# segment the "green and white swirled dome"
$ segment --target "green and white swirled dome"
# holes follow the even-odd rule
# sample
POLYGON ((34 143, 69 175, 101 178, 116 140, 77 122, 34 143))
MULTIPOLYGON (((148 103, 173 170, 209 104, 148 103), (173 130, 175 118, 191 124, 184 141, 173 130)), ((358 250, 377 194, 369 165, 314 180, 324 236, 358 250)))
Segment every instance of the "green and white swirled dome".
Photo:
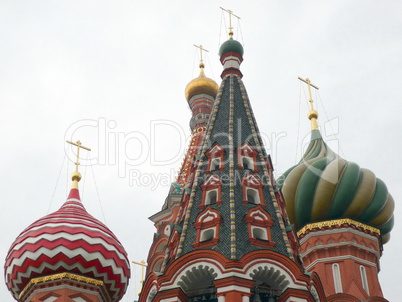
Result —
POLYGON ((382 242, 386 243, 390 237, 390 232, 394 223, 394 201, 383 181, 377 178, 372 171, 360 167, 355 163, 345 160, 330 149, 323 139, 318 129, 316 121, 318 114, 313 110, 308 114, 312 122, 311 142, 299 163, 286 171, 278 180, 278 185, 282 192, 285 200, 289 218, 297 230, 310 223, 344 218, 348 218, 379 229, 381 233, 382 242))

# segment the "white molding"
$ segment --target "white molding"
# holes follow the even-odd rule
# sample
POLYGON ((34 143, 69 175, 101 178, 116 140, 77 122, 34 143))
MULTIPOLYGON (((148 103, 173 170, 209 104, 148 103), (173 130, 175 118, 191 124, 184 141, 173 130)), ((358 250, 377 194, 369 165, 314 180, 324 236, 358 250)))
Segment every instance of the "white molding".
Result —
POLYGON ((224 59, 223 69, 225 70, 231 68, 240 69, 240 63, 241 63, 239 58, 235 56, 229 56, 224 59))
POLYGON ((239 291, 245 293, 250 293, 250 289, 249 288, 235 285, 230 285, 228 286, 217 288, 217 293, 223 293, 231 291, 239 291))
POLYGON ((289 298, 284 302, 307 302, 309 301, 303 298, 291 297, 289 298))
POLYGON ((345 260, 349 259, 372 266, 378 269, 377 264, 375 263, 370 262, 354 256, 348 255, 347 256, 329 257, 325 258, 321 258, 314 261, 309 265, 305 268, 308 272, 314 266, 319 263, 326 262, 336 262, 341 260, 345 260))
POLYGON ((324 235, 340 233, 348 232, 351 233, 361 236, 374 241, 374 243, 375 241, 378 249, 378 238, 372 235, 350 228, 341 228, 339 229, 332 229, 326 230, 314 231, 310 232, 301 239, 300 240, 300 245, 302 245, 308 240, 313 237, 316 237, 324 235))
POLYGON ((351 245, 362 249, 372 253, 376 255, 377 259, 380 259, 380 253, 377 251, 363 245, 359 244, 355 242, 347 241, 349 242, 343 242, 335 243, 324 245, 317 245, 310 248, 305 252, 300 254, 303 258, 310 253, 315 250, 327 248, 332 247, 336 247, 340 246, 351 245))

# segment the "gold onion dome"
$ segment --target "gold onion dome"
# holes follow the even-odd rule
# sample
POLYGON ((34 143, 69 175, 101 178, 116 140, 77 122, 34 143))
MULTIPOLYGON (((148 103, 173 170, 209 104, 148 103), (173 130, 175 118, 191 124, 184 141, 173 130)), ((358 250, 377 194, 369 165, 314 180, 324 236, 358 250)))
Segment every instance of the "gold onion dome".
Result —
POLYGON ((389 240, 394 221, 394 201, 383 181, 377 178, 373 172, 367 169, 361 168, 355 163, 346 161, 330 149, 323 139, 319 130, 315 129, 311 133, 311 141, 305 153, 299 163, 287 170, 278 180, 278 185, 283 193, 289 218, 298 230, 310 223, 346 218, 354 220, 376 228, 380 230, 383 244, 389 240))
POLYGON ((201 94, 207 94, 214 97, 215 98, 217 94, 219 88, 216 82, 213 80, 205 76, 204 71, 204 67, 205 67, 203 63, 200 63, 199 67, 200 67, 200 76, 190 81, 187 85, 185 89, 185 96, 188 102, 194 95, 201 94))

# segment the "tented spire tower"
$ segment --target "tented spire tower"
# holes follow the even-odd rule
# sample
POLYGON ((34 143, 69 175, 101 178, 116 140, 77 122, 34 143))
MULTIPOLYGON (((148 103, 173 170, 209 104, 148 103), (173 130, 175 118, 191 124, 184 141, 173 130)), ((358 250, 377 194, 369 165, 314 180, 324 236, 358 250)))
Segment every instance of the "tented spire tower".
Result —
MULTIPOLYGON (((280 195, 275 189, 270 158, 266 153, 260 135, 242 79, 240 65, 243 60, 243 46, 231 36, 229 40, 222 44, 219 54, 223 65, 222 80, 209 120, 202 145, 191 166, 189 180, 183 191, 177 191, 177 199, 180 205, 174 222, 169 224, 164 234, 157 233, 154 237, 165 236, 164 243, 152 245, 149 260, 156 251, 163 251, 164 256, 162 264, 153 270, 150 266, 139 301, 227 301, 266 301, 274 299, 278 301, 290 301, 295 298, 299 301, 312 301, 323 299, 321 284, 315 274, 305 275, 297 256, 298 245, 280 195)), ((158 224, 157 217, 167 217, 167 212, 162 211, 151 218, 158 224)))

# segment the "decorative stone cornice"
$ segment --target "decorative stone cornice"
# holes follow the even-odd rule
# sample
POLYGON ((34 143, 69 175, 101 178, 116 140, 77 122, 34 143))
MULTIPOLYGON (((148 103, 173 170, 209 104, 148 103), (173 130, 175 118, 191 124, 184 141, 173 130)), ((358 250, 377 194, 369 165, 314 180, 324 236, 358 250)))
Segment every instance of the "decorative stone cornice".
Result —
POLYGON ((106 289, 103 281, 98 280, 70 273, 58 273, 60 274, 55 274, 47 276, 35 278, 31 279, 29 283, 25 287, 20 294, 19 297, 21 299, 35 286, 39 284, 52 282, 55 281, 65 280, 74 281, 78 283, 96 286, 100 289, 103 294, 107 296, 107 301, 111 301, 106 289))
POLYGON ((317 229, 324 229, 340 227, 344 226, 345 224, 349 225, 353 225, 357 228, 361 228, 372 233, 380 235, 380 230, 376 228, 362 223, 351 219, 346 218, 344 219, 339 219, 319 222, 308 224, 301 229, 297 232, 298 237, 299 237, 317 229))

